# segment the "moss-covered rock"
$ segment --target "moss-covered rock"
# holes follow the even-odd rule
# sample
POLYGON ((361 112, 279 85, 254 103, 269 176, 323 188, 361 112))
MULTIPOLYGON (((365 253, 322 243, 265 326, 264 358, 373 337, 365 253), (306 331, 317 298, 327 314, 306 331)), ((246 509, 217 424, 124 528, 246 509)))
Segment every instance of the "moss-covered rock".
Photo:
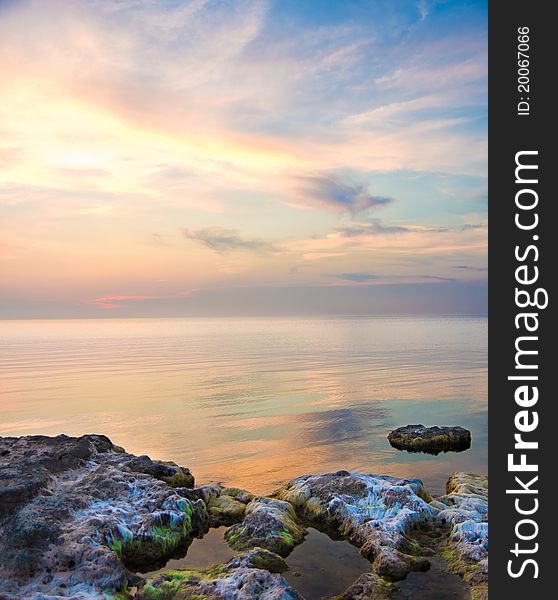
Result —
POLYGON ((207 508, 211 527, 218 527, 224 525, 230 525, 238 522, 242 520, 246 509, 246 505, 236 500, 231 496, 222 493, 220 496, 210 499, 207 508))
POLYGON ((204 598, 231 600, 265 600, 274 598, 284 600, 301 600, 298 595, 280 574, 289 568, 281 557, 261 548, 256 548, 250 551, 235 557, 225 564, 215 566, 205 570, 167 570, 148 580, 139 590, 135 597, 139 600, 164 600, 179 599, 196 600, 204 598))
POLYGON ((362 555, 370 561, 375 571, 380 577, 394 581, 402 579, 412 570, 428 570, 429 563, 416 549, 405 535, 412 527, 425 526, 434 519, 437 511, 422 498, 426 495, 421 481, 340 471, 318 476, 306 476, 295 479, 275 492, 274 496, 292 504, 302 519, 340 538, 346 538, 361 550, 362 555))
MULTIPOLYGON (((156 569, 182 548, 186 548, 193 536, 202 535, 208 526, 207 510, 202 500, 190 501, 177 493, 164 479, 188 471, 180 467, 158 463, 147 457, 136 457, 115 446, 105 435, 88 435, 79 437, 59 436, 29 436, 18 438, 0 438, 0 595, 19 597, 33 598, 39 595, 51 597, 124 598, 126 589, 133 576, 128 568, 156 569)), ((185 478, 182 483, 191 483, 193 479, 185 478)))
POLYGON ((222 487, 220 491, 220 495, 225 495, 233 498, 240 503, 247 504, 255 499, 255 495, 248 491, 240 488, 228 487, 222 487))
POLYGON ((195 482, 194 478, 189 469, 185 467, 182 467, 171 461, 165 461, 153 460, 145 455, 134 457, 127 461, 126 466, 132 471, 147 474, 166 483, 174 488, 182 487, 185 488, 192 488, 195 482))
POLYGON ((488 577, 488 477, 479 475, 461 472, 452 474, 446 485, 447 494, 433 500, 432 505, 439 509, 436 521, 449 529, 447 544, 441 556, 446 560, 451 571, 460 574, 471 587, 473 597, 482 600, 487 599, 488 577))
POLYGON ((282 556, 287 556, 295 546, 303 541, 306 531, 298 522, 294 509, 288 502, 264 497, 260 497, 255 499, 247 505, 244 520, 228 530, 225 535, 226 542, 235 550, 243 550, 257 546, 265 548, 282 556))
POLYGON ((201 535, 207 530, 207 515, 204 503, 200 500, 193 502, 183 498, 179 498, 175 501, 173 506, 152 514, 144 520, 140 527, 131 529, 127 527, 120 526, 107 537, 107 542, 110 548, 115 551, 129 569, 142 571, 150 570, 165 563, 169 559, 176 555, 179 550, 185 552, 193 537, 201 535))
POLYGON ((385 580, 373 573, 364 573, 344 592, 333 600, 389 600, 392 594, 396 590, 395 585, 385 580))

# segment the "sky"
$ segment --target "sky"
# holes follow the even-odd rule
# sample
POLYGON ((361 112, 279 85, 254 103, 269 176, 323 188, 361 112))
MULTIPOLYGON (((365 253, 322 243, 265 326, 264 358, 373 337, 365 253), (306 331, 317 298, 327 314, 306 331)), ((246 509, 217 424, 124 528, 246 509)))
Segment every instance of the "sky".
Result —
POLYGON ((0 318, 47 318, 218 315, 399 314, 486 314, 487 264, 487 7, 484 1, 385 0, 309 1, 279 0, 0 0, 0 318))

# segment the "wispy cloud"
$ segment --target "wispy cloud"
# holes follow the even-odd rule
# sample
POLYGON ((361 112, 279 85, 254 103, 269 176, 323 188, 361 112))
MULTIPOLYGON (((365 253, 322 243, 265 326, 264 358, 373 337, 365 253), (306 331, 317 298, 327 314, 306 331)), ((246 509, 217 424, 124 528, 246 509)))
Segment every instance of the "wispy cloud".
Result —
POLYGON ((482 255, 486 252, 487 240, 486 224, 466 224, 453 226, 423 225, 408 224, 393 226, 384 224, 379 219, 368 223, 357 223, 337 228, 323 237, 317 237, 285 243, 284 248, 288 251, 301 254, 305 258, 309 256, 339 256, 351 254, 362 258, 369 253, 380 253, 386 261, 388 256, 408 257, 419 265, 426 255, 451 257, 466 252, 482 255))
POLYGON ((334 230, 341 236, 347 238, 365 236, 390 234, 405 233, 411 231, 411 228, 403 226, 389 225, 384 225, 380 219, 372 219, 367 223, 353 224, 348 226, 338 227, 334 230))
POLYGON ((238 231, 234 230, 217 227, 210 227, 194 230, 183 228, 182 233, 185 238, 199 242, 208 248, 220 254, 223 254, 234 251, 268 252, 272 252, 276 251, 275 245, 265 240, 252 238, 247 238, 240 235, 238 231))
POLYGON ((462 232, 472 230, 481 230, 486 229, 486 225, 481 223, 467 223, 455 226, 442 226, 408 225, 404 226, 396 225, 384 225, 382 221, 378 219, 372 219, 365 223, 357 223, 352 225, 341 227, 336 227, 335 232, 340 236, 346 238, 352 238, 374 236, 380 236, 393 234, 416 233, 435 233, 462 232))
POLYGON ((453 268, 457 269, 469 271, 480 272, 487 272, 489 268, 485 267, 476 266, 464 265, 457 265, 453 268))
POLYGON ((303 203, 312 208, 321 208, 341 212, 348 212, 356 215, 371 209, 387 205, 393 202, 392 198, 373 195, 368 191, 367 187, 359 184, 344 183, 332 176, 298 176, 296 179, 298 183, 298 190, 303 198, 303 203))
POLYGON ((358 273, 344 273, 334 274, 330 276, 334 278, 353 283, 392 283, 396 282, 400 283, 403 281, 407 283, 414 281, 443 281, 448 282, 455 281, 455 278, 430 275, 411 274, 405 275, 396 275, 384 274, 380 275, 375 273, 360 272, 358 273))
POLYGON ((333 277, 347 281, 360 283, 361 282, 366 282, 378 280, 382 278, 376 274, 370 273, 339 273, 331 276, 333 277))

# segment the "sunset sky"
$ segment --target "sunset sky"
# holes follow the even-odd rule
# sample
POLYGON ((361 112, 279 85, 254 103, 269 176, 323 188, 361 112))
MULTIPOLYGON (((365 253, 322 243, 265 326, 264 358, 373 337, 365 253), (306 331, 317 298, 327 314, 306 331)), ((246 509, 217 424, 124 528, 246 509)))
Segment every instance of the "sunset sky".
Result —
POLYGON ((465 1, 195 0, 0 0, 0 318, 262 314, 485 313, 486 299, 487 223, 487 43, 486 2, 465 1))

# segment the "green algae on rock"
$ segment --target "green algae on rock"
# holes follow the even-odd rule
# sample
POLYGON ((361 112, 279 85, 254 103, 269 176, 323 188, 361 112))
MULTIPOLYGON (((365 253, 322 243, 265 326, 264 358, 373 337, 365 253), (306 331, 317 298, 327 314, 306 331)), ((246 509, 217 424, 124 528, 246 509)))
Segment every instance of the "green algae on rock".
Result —
POLYGON ((176 598, 196 600, 201 598, 247 600, 302 600, 296 591, 292 589, 280 574, 289 568, 281 557, 262 548, 255 548, 232 559, 226 563, 204 570, 192 570, 164 571, 146 582, 139 590, 135 597, 139 600, 169 600, 176 598))
POLYGON ((171 461, 165 461, 153 460, 145 455, 135 457, 127 463, 128 468, 133 471, 150 475, 155 478, 165 482, 172 487, 181 487, 192 488, 195 482, 194 478, 189 469, 185 467, 182 467, 171 461))
POLYGON ((222 494, 217 497, 211 499, 207 505, 207 509, 209 514, 210 524, 213 528, 223 525, 231 525, 242 520, 246 509, 246 505, 225 494, 222 494))
POLYGON ((171 487, 178 482, 190 484, 189 469, 127 454, 104 436, 88 435, 77 438, 65 436, 32 436, 0 439, 0 594, 1 598, 38 600, 47 597, 69 597, 81 600, 171 599, 294 600, 300 597, 280 574, 288 568, 283 557, 304 540, 307 524, 353 544, 370 563, 371 571, 357 578, 338 600, 385 599, 393 592, 392 581, 403 580, 410 571, 428 569, 428 550, 416 540, 418 532, 443 537, 441 553, 452 569, 470 585, 475 599, 487 598, 488 540, 488 478, 457 472, 448 481, 446 494, 432 501, 419 480, 344 472, 300 477, 281 487, 272 497, 255 497, 248 491, 220 486, 171 487), (238 521, 226 533, 227 544, 244 553, 207 570, 164 571, 146 580, 130 570, 153 571, 165 564, 169 558, 185 554, 194 537, 203 537, 210 525, 238 521))
POLYGON ((146 457, 139 458, 124 452, 104 436, 88 435, 76 438, 67 436, 30 436, 18 438, 0 438, 0 504, 2 508, 0 520, 0 594, 32 599, 47 596, 64 596, 80 598, 102 598, 107 594, 121 594, 135 577, 128 569, 140 565, 164 564, 182 544, 186 546, 194 535, 202 535, 207 527, 207 513, 203 502, 185 499, 165 482, 143 471, 161 473, 160 464, 146 457))
POLYGON ((239 522, 243 519, 245 512, 246 506, 256 497, 248 491, 238 488, 214 486, 208 488, 204 496, 209 516, 209 522, 211 527, 218 527, 224 525, 231 525, 239 522))
POLYGON ((297 516, 291 504, 280 500, 264 497, 257 497, 246 506, 245 516, 242 522, 231 527, 225 534, 226 541, 234 550, 243 550, 257 546, 265 548, 282 556, 287 556, 295 546, 303 541, 306 531, 297 521, 297 516))
POLYGON ((460 574, 471 587, 473 597, 479 600, 485 600, 488 596, 488 477, 474 474, 458 472, 451 475, 446 486, 447 494, 435 499, 431 504, 438 509, 437 521, 450 528, 446 549, 442 553, 452 571, 460 574))
POLYGON ((305 476, 295 479, 275 492, 274 496, 292 504, 301 519, 340 538, 345 538, 361 549, 362 555, 370 561, 374 570, 380 577, 393 581, 403 579, 410 570, 428 570, 429 564, 427 560, 413 553, 414 548, 405 533, 414 527, 425 526, 434 519, 437 511, 421 497, 423 486, 420 480, 361 474, 340 471, 318 476, 305 476))
POLYGON ((153 565, 163 564, 180 549, 186 550, 194 535, 202 534, 206 531, 207 519, 205 507, 201 501, 193 503, 183 498, 178 498, 171 510, 158 511, 146 519, 141 526, 133 531, 129 528, 119 524, 116 531, 112 531, 106 538, 109 547, 115 551, 129 569, 142 571, 150 569, 153 565))
POLYGON ((395 588, 394 584, 384 580, 374 573, 364 573, 344 592, 333 600, 389 600, 395 588))

